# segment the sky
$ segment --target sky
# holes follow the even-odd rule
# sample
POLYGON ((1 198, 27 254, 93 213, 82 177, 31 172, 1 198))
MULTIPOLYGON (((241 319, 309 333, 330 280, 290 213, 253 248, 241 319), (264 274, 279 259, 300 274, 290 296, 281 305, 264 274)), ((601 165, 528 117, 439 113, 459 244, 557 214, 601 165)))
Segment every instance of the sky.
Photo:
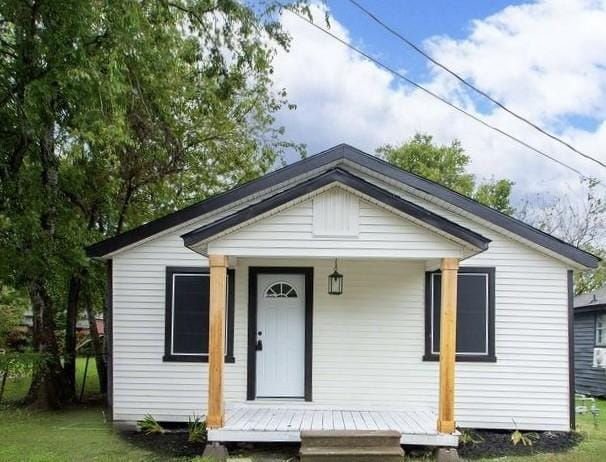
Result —
MULTIPOLYGON (((531 2, 471 0, 459 1, 433 0, 357 0, 363 5, 428 53, 515 111, 606 163, 606 0, 547 0, 531 2)), ((417 132, 432 134, 438 143, 447 144, 458 138, 472 160, 470 169, 479 179, 508 178, 514 181, 514 198, 520 199, 538 193, 571 194, 579 192, 579 176, 487 129, 410 86, 286 11, 280 20, 293 39, 289 52, 279 51, 274 60, 274 83, 277 89, 285 88, 296 110, 282 110, 278 115, 278 123, 286 128, 287 139, 306 144, 309 155, 345 142, 372 154, 380 145, 402 143, 417 132)), ((313 5, 315 22, 325 27, 324 13, 330 14, 330 31, 457 105, 582 171, 584 175, 606 180, 606 171, 532 129, 461 86, 454 78, 431 64, 354 7, 350 0, 328 0, 313 5)))

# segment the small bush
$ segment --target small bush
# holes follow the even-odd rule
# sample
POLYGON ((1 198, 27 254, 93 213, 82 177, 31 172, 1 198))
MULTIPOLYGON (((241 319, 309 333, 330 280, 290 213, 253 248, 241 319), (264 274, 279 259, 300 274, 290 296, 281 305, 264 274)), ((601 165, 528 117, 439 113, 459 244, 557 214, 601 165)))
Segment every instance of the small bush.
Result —
POLYGON ((464 429, 466 430, 462 430, 459 442, 463 445, 474 445, 482 443, 484 440, 480 435, 476 434, 470 430, 468 429, 464 429))
POLYGON ((513 431, 511 436, 511 440, 514 446, 515 446, 521 443, 525 446, 530 447, 533 445, 533 441, 538 439, 539 435, 536 433, 523 433, 518 430, 516 421, 512 417, 512 421, 514 425, 515 431, 513 431))
POLYGON ((511 440, 514 446, 521 443, 525 446, 530 447, 532 446, 534 441, 535 441, 539 438, 538 434, 534 433, 523 433, 516 429, 511 436, 511 440))
POLYGON ((188 442, 201 444, 206 443, 207 439, 207 435, 206 422, 202 417, 193 415, 193 419, 188 417, 188 442))
POLYGON ((164 430, 160 424, 148 413, 144 418, 144 419, 137 422, 140 429, 144 434, 148 435, 155 434, 164 433, 164 430))

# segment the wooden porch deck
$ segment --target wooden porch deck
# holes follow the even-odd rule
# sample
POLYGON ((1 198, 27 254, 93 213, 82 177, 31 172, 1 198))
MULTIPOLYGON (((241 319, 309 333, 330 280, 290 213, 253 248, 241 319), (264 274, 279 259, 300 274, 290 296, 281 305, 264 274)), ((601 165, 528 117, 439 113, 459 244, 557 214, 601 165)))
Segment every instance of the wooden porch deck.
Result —
POLYGON ((458 445, 458 433, 450 434, 438 433, 436 428, 437 416, 432 410, 389 410, 338 408, 311 404, 286 404, 244 403, 226 408, 225 424, 221 429, 208 429, 208 440, 220 442, 299 442, 301 430, 359 430, 363 431, 384 430, 394 430, 401 433, 401 444, 408 445, 448 446, 453 447, 458 445))

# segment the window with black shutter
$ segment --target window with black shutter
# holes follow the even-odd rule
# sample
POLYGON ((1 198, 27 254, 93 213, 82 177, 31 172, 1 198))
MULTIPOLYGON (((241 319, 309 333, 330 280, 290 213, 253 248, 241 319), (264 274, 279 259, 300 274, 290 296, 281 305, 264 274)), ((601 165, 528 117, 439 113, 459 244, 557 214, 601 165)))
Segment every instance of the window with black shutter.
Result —
MULTIPOLYGON (((165 350, 164 361, 173 361, 208 362, 209 333, 209 320, 210 276, 208 268, 166 267, 166 291, 165 350)), ((234 270, 229 270, 227 274, 226 333, 226 362, 233 362, 234 292, 234 270)))
MULTIPOLYGON (((457 361, 495 361, 495 305, 494 286, 495 272, 494 268, 461 267, 458 273, 457 298, 457 342, 456 349, 457 361)), ((439 360, 440 342, 441 288, 441 272, 426 272, 426 329, 425 360, 439 360)))

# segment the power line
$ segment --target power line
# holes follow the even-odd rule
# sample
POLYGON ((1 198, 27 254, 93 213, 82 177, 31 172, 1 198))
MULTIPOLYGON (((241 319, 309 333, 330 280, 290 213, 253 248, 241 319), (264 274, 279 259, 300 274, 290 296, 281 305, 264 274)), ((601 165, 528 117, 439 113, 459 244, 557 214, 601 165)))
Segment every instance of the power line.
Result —
POLYGON ((423 56, 428 60, 454 77, 466 86, 487 99, 506 112, 552 139, 585 158, 594 162, 606 169, 606 164, 598 159, 580 150, 561 138, 544 129, 537 124, 510 109, 502 103, 474 85, 463 77, 425 52, 417 45, 392 28, 372 12, 355 0, 348 1, 392 34, 401 40, 423 56))
POLYGON ((406 82, 410 85, 418 89, 486 127, 498 133, 550 160, 572 171, 584 179, 586 180, 590 178, 577 169, 541 150, 491 124, 449 101, 443 97, 410 79, 382 62, 352 45, 331 32, 319 26, 309 19, 298 12, 287 8, 286 5, 282 5, 285 10, 311 25, 353 51, 371 61, 380 67, 406 82))

